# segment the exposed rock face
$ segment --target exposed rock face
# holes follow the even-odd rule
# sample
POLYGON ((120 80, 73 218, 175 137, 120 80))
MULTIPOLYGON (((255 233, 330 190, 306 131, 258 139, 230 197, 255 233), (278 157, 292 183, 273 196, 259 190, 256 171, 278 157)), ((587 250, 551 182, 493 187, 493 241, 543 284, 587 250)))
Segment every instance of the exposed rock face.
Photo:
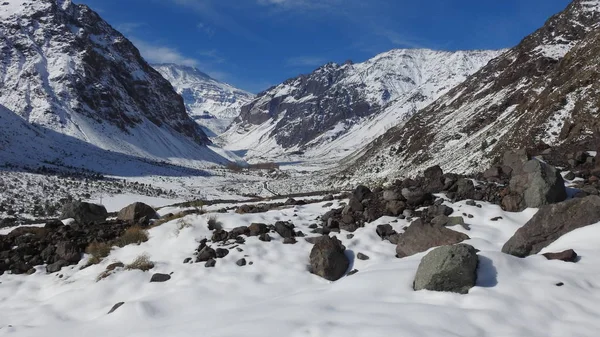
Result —
POLYGON ((600 18, 600 8, 597 1, 575 0, 562 12, 550 18, 543 27, 527 37, 517 46, 491 61, 479 71, 445 95, 413 116, 409 121, 392 128, 383 136, 373 142, 349 172, 361 176, 367 173, 385 172, 388 177, 392 171, 399 176, 413 175, 423 169, 434 164, 456 173, 468 173, 481 172, 492 164, 500 161, 504 152, 516 148, 530 149, 535 153, 547 145, 570 149, 588 150, 597 148, 598 119, 593 117, 597 112, 600 69, 597 65, 597 56, 600 49, 600 29, 596 26, 600 18))
POLYGON ((158 219, 159 217, 156 211, 150 206, 146 204, 140 202, 136 202, 122 209, 117 215, 117 219, 128 222, 133 223, 137 223, 141 220, 145 219, 146 222, 151 219, 158 219))
POLYGON ((423 222, 420 218, 411 224, 402 235, 400 235, 396 249, 397 257, 401 258, 423 252, 433 247, 445 245, 452 245, 463 241, 469 239, 469 236, 440 226, 435 226, 423 222))
POLYGON ((539 251, 553 242, 563 235, 573 230, 586 226, 600 222, 600 196, 589 196, 587 197, 568 200, 560 203, 543 206, 524 226, 518 229, 514 236, 509 239, 502 248, 502 252, 516 256, 521 257, 539 253, 539 251))
MULTIPOLYGON (((256 144, 239 144, 252 151, 267 153, 265 146, 275 142, 279 148, 272 151, 281 153, 291 149, 316 151, 325 144, 338 146, 349 152, 363 146, 372 135, 383 133, 389 121, 403 122, 419 109, 427 105, 498 55, 498 51, 468 51, 446 52, 421 49, 394 50, 379 55, 363 63, 342 65, 330 63, 318 68, 312 73, 288 80, 259 94, 253 101, 243 107, 239 117, 226 134, 231 146, 236 146, 240 139, 261 138, 256 144), (360 130, 369 129, 368 136, 360 130), (264 135, 266 126, 271 129, 264 135)), ((331 151, 332 156, 346 151, 331 151)))
POLYGON ((521 168, 512 172, 518 173, 511 178, 509 187, 510 193, 503 201, 504 209, 510 211, 521 211, 527 208, 537 208, 542 206, 548 204, 564 201, 567 197, 564 181, 559 171, 553 167, 537 160, 530 160, 524 164, 521 168))
POLYGON ((542 254, 549 260, 560 260, 566 262, 576 262, 578 257, 577 253, 574 250, 570 249, 565 251, 557 253, 548 253, 542 254))
MULTIPOLYGON (((188 116, 182 99, 167 80, 146 63, 135 46, 87 6, 73 3, 69 0, 6 0, 9 5, 0 9, 0 105, 13 115, 17 115, 22 122, 38 131, 39 141, 50 140, 67 142, 70 136, 84 143, 89 143, 100 148, 135 156, 157 157, 181 154, 176 146, 188 146, 187 150, 198 149, 209 141, 198 125, 188 116), (8 6, 16 10, 5 11, 8 6)), ((0 134, 6 132, 11 131, 2 129, 0 134)))
POLYGON ((440 247, 433 250, 423 257, 417 271, 414 282, 414 290, 427 290, 458 293, 465 294, 476 284, 477 276, 478 257, 475 248, 469 245, 462 244, 440 247))
POLYGON ((76 222, 80 224, 85 224, 94 223, 96 224, 104 222, 108 216, 108 213, 106 209, 103 205, 98 205, 85 202, 76 201, 65 205, 62 210, 61 215, 61 219, 75 219, 76 222))
POLYGON ((344 252, 345 248, 342 244, 336 237, 322 236, 316 240, 310 254, 310 264, 312 273, 331 281, 335 281, 342 277, 348 269, 350 263, 344 252))

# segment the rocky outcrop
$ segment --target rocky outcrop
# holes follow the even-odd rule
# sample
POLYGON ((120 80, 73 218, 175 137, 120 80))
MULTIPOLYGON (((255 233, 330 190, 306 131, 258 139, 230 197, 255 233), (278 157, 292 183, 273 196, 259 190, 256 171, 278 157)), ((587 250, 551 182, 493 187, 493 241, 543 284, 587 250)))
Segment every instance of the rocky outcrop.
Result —
POLYGON ((539 211, 504 244, 502 252, 519 257, 525 257, 529 255, 536 254, 542 249, 562 236, 573 230, 600 222, 600 196, 590 196, 583 198, 578 198, 565 201, 560 203, 548 205, 541 207, 539 211))
POLYGON ((137 223, 148 224, 149 220, 156 219, 160 218, 155 210, 150 206, 146 204, 140 202, 136 202, 120 210, 117 215, 117 219, 131 223, 137 223))
POLYGON ((453 292, 461 294, 467 294, 470 289, 476 285, 477 276, 478 256, 474 247, 464 244, 440 247, 433 250, 423 257, 419 265, 415 278, 413 286, 414 290, 426 290, 446 292, 453 292))

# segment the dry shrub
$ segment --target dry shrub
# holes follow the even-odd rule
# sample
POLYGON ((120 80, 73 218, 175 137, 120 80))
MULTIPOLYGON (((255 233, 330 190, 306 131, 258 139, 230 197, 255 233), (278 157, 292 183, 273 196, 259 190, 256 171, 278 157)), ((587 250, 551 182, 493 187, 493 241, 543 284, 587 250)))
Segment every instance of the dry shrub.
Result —
POLYGON ((86 249, 85 252, 91 256, 88 261, 89 265, 101 263, 102 259, 106 257, 110 254, 111 250, 111 245, 107 243, 92 242, 86 249))
POLYGON ((154 268, 154 263, 150 260, 148 255, 144 254, 139 256, 133 261, 133 262, 125 266, 126 271, 127 270, 136 270, 147 271, 153 268, 154 268))
POLYGON ((221 221, 220 222, 216 216, 210 216, 207 222, 209 230, 218 230, 222 229, 223 225, 223 224, 221 221))
POLYGON ((115 245, 120 247, 124 247, 131 244, 140 244, 144 242, 148 241, 148 232, 139 226, 134 226, 129 228, 115 241, 115 245))

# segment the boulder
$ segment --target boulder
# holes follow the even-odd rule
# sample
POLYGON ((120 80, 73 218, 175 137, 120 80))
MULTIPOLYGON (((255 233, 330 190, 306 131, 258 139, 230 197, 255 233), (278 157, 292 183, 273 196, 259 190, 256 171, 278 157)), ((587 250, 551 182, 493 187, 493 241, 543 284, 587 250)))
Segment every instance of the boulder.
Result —
POLYGON ((401 196, 397 191, 393 190, 384 190, 383 193, 383 200, 388 201, 396 201, 401 200, 401 196))
POLYGON ((359 252, 356 257, 358 258, 356 259, 363 260, 369 260, 370 258, 370 257, 364 254, 359 252))
POLYGON ((160 282, 165 282, 171 279, 171 276, 167 274, 158 273, 154 273, 156 274, 153 274, 150 281, 151 283, 160 282))
POLYGON ((355 189, 352 194, 354 198, 355 198, 360 202, 361 202, 366 199, 368 199, 372 197, 373 193, 369 188, 363 185, 358 185, 355 189))
POLYGON ((247 264, 247 263, 245 259, 246 258, 243 258, 239 259, 236 263, 236 265, 241 266, 239 267, 244 266, 247 264))
POLYGON ((267 225, 263 223, 253 223, 248 227, 249 231, 249 236, 258 236, 262 234, 265 234, 269 232, 269 229, 267 225))
POLYGON ((401 258, 423 252, 433 247, 445 245, 452 245, 463 241, 469 239, 469 236, 446 228, 425 223, 420 219, 417 219, 408 227, 404 233, 400 235, 396 249, 397 257, 401 258))
POLYGON ((423 205, 427 201, 433 200, 433 196, 429 193, 425 192, 422 188, 418 187, 413 187, 411 188, 403 188, 401 193, 406 200, 406 204, 413 206, 419 206, 423 205))
POLYGON ((73 218, 77 223, 86 225, 89 224, 97 224, 105 222, 108 216, 108 212, 104 206, 85 202, 76 201, 66 204, 63 208, 61 214, 61 219, 68 219, 73 218))
POLYGON ((60 260, 52 264, 49 264, 46 268, 47 273, 54 273, 59 271, 63 268, 62 267, 68 266, 70 264, 66 261, 64 260, 60 260))
POLYGON ((81 249, 72 243, 67 241, 57 243, 56 248, 55 254, 58 260, 63 260, 69 263, 76 263, 81 260, 81 256, 83 252, 81 249))
POLYGON ((539 253, 544 248, 565 234, 573 230, 586 226, 600 222, 600 196, 589 196, 587 197, 568 200, 560 203, 543 206, 523 227, 519 228, 513 236, 505 244, 502 249, 502 252, 519 257, 524 257, 530 255, 539 253))
POLYGON ((392 236, 398 233, 392 228, 393 227, 389 224, 384 224, 386 225, 378 225, 376 231, 377 235, 383 240, 387 239, 391 236, 392 236))
POLYGON ((565 251, 557 253, 544 253, 543 256, 547 258, 545 259, 552 260, 560 260, 566 262, 576 262, 577 260, 578 255, 577 254, 573 249, 570 249, 565 251))
POLYGON ((457 201, 472 199, 475 197, 475 188, 472 180, 468 179, 459 179, 456 184, 456 192, 454 196, 454 200, 457 201))
POLYGON ((141 219, 145 218, 146 222, 152 219, 157 219, 160 217, 155 210, 150 206, 146 204, 140 202, 136 202, 120 210, 117 215, 117 219, 134 224, 140 222, 141 219))
POLYGON ((445 184, 444 174, 442 170, 439 165, 435 165, 437 166, 430 167, 425 170, 423 174, 424 182, 424 191, 428 193, 437 193, 441 192, 444 188, 445 184))
POLYGON ((466 244, 458 244, 456 245, 439 247, 433 250, 423 257, 418 268, 413 285, 414 290, 425 290, 448 292, 453 292, 466 295, 471 287, 475 286, 477 278, 478 257, 475 248, 466 244))
POLYGON ((503 200, 503 205, 507 211, 521 211, 527 208, 537 208, 545 205, 564 201, 567 197, 564 181, 559 171, 553 167, 537 160, 530 160, 524 164, 520 173, 512 176, 509 186, 509 195, 505 197, 508 201, 503 200))
POLYGON ((510 168, 511 174, 513 175, 517 175, 522 173, 523 166, 530 158, 527 153, 525 149, 517 149, 519 150, 508 151, 504 153, 502 162, 504 166, 510 168))
POLYGON ((396 200, 391 200, 393 201, 388 201, 386 204, 386 210, 389 214, 393 216, 397 216, 401 215, 406 208, 406 204, 402 201, 396 200))
POLYGON ((345 248, 342 244, 336 237, 322 236, 317 239, 310 253, 310 264, 312 273, 331 281, 335 281, 341 278, 349 268, 350 262, 348 258, 345 254, 345 248))
POLYGON ((288 222, 278 221, 275 224, 275 230, 281 237, 286 238, 291 238, 295 236, 296 235, 294 231, 294 225, 288 222))
POLYGON ((217 257, 216 255, 216 251, 213 249, 209 247, 204 247, 203 249, 199 251, 196 261, 197 262, 204 262, 208 261, 217 257))

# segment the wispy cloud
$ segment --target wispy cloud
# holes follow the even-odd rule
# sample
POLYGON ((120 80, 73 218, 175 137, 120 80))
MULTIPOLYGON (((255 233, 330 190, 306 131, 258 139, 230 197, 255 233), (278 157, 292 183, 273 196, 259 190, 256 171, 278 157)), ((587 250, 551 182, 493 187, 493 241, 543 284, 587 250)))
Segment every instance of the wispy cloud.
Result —
POLYGON ((171 63, 192 66, 198 66, 199 62, 196 59, 185 56, 175 48, 159 44, 156 44, 133 38, 131 40, 146 60, 151 63, 171 63))
POLYGON ((215 29, 206 23, 201 22, 197 24, 197 28, 211 38, 213 37, 215 33, 215 29))
POLYGON ((324 64, 328 61, 327 60, 321 57, 307 56, 298 56, 300 57, 295 57, 287 59, 286 61, 286 65, 290 67, 320 66, 324 64))

